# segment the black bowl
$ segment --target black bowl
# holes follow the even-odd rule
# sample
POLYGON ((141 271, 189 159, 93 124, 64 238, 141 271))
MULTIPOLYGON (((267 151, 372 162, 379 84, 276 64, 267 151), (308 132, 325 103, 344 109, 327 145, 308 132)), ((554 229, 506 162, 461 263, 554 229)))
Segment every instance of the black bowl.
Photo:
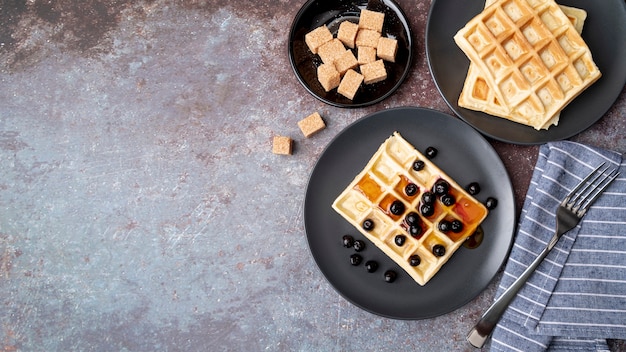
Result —
POLYGON ((310 0, 305 3, 296 16, 292 25, 289 38, 289 56, 291 65, 297 78, 307 91, 320 100, 328 104, 339 107, 361 107, 371 105, 379 102, 390 96, 401 84, 408 74, 413 55, 412 48, 412 37, 409 24, 404 13, 397 3, 391 0, 379 0, 375 1, 359 0, 310 0), (338 93, 336 89, 326 92, 317 79, 317 68, 321 63, 321 59, 309 50, 304 39, 305 35, 312 30, 322 25, 326 25, 335 37, 340 23, 347 20, 357 23, 360 15, 360 10, 365 9, 382 12, 386 15, 382 35, 398 39, 398 48, 395 63, 385 62, 388 78, 375 84, 362 85, 352 101, 338 93))

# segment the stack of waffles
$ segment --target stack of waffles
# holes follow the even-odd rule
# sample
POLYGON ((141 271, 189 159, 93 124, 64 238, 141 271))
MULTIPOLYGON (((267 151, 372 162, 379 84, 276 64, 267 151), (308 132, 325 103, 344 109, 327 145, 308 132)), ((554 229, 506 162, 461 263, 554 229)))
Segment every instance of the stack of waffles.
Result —
POLYGON ((459 99, 459 106, 483 112, 540 129, 546 129, 558 123, 561 110, 601 76, 588 47, 580 35, 586 15, 584 10, 559 6, 552 0, 488 0, 482 13, 473 18, 454 36, 454 40, 471 61, 464 87, 459 99))
POLYGON ((420 285, 425 285, 441 268, 487 216, 488 209, 468 193, 431 161, 416 149, 396 131, 379 148, 364 168, 335 200, 332 205, 334 209, 402 268, 420 285), (445 193, 453 198, 453 203, 442 201, 442 196, 436 196, 429 212, 423 212, 424 193, 432 193, 435 185, 442 182, 448 185, 445 193), (458 226, 454 230, 447 228, 440 223, 454 223, 458 226))

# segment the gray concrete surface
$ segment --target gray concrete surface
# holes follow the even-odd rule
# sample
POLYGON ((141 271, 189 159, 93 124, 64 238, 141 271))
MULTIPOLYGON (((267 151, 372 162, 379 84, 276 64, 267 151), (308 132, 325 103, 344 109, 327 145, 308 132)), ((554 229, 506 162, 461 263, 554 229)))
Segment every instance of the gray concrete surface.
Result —
MULTIPOLYGON (((289 25, 303 1, 232 1, 100 0, 18 1, 3 0, 0 5, 0 351, 375 351, 471 351, 463 336, 494 297, 494 284, 469 304, 449 314, 423 321, 398 321, 375 316, 349 304, 323 278, 308 251, 301 212, 307 178, 322 150, 343 127, 371 112, 403 105, 423 106, 451 113, 432 82, 424 52, 424 30, 430 1, 400 0, 414 31, 416 55, 410 76, 394 96, 372 107, 349 110, 326 106, 308 94, 298 83, 289 66, 286 50, 289 25), (295 123, 315 110, 326 118, 327 129, 305 140, 295 123), (297 142, 293 156, 272 155, 271 137, 277 134, 289 135, 297 142)), ((625 92, 599 124, 572 139, 626 152, 625 92)), ((538 148, 493 142, 507 167, 515 187, 517 203, 521 206, 538 148)), ((613 341, 612 350, 624 350, 622 341, 613 341)))

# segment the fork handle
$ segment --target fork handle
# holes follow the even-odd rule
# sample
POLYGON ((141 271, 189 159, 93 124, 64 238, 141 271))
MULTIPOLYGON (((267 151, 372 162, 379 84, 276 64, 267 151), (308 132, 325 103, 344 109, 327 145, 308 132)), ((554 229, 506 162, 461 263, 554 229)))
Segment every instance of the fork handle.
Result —
POLYGON ((477 348, 481 348, 489 337, 506 309, 511 302, 515 297, 517 293, 523 286, 527 280, 551 250, 555 241, 551 241, 550 243, 537 257, 528 267, 513 283, 491 306, 482 316, 477 323, 467 335, 466 340, 473 346, 477 348))

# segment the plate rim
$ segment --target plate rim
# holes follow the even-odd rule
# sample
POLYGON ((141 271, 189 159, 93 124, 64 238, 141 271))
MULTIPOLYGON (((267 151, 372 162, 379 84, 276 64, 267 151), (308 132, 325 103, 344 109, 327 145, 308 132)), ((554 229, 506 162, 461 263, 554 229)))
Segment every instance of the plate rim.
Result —
POLYGON ((349 124, 336 135, 327 145, 321 153, 311 171, 306 186, 304 199, 301 208, 306 239, 309 251, 318 269, 326 281, 336 292, 350 303, 370 313, 387 318, 401 320, 417 320, 428 319, 450 313, 464 306, 483 292, 494 280, 507 260, 514 242, 518 216, 513 185, 505 166, 497 152, 485 137, 465 122, 457 117, 434 109, 416 106, 400 106, 370 113, 349 124), (311 238, 307 216, 307 204, 311 190, 311 186, 317 170, 323 158, 330 149, 346 132, 371 118, 375 118, 377 115, 405 110, 415 112, 439 115, 445 118, 455 119, 467 129, 468 133, 473 133, 475 138, 481 140, 498 159, 499 164, 506 175, 506 192, 511 199, 510 210, 513 221, 507 234, 508 242, 504 254, 488 280, 483 283, 476 291, 475 295, 471 295, 442 311, 431 314, 403 316, 399 316, 378 311, 357 302, 339 289, 327 274, 320 266, 318 259, 319 254, 314 253, 311 238))
MULTIPOLYGON (((305 82, 303 77, 297 69, 293 52, 293 39, 296 27, 305 11, 316 2, 321 0, 307 0, 299 9, 291 23, 287 43, 287 51, 290 64, 293 72, 301 86, 311 95, 320 101, 331 106, 342 108, 360 108, 370 106, 378 103, 388 98, 404 83, 410 72, 413 64, 414 56, 414 47, 413 32, 408 18, 405 12, 396 0, 381 0, 382 3, 387 2, 392 3, 395 7, 394 11, 400 14, 406 26, 403 26, 407 32, 406 37, 408 41, 408 52, 407 63, 398 81, 392 86, 390 90, 378 98, 365 102, 353 104, 336 102, 322 97, 315 93, 311 87, 305 82)), ((358 0, 351 0, 352 3, 358 0)))

